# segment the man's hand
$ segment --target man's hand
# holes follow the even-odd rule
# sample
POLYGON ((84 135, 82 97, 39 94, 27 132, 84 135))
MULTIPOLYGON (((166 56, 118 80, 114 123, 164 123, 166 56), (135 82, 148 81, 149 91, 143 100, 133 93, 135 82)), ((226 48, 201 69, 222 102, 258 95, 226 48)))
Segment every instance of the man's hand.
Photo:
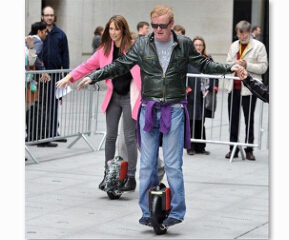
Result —
POLYGON ((248 77, 248 73, 245 69, 241 69, 237 71, 237 76, 242 80, 246 79, 248 77))
POLYGON ((92 79, 88 77, 86 77, 78 84, 77 89, 80 90, 81 89, 83 85, 87 85, 91 83, 92 81, 92 79))
POLYGON ((66 89, 70 82, 71 77, 72 79, 71 75, 67 74, 65 77, 58 81, 57 81, 55 85, 56 85, 56 88, 61 88, 63 85, 66 89))
POLYGON ((33 36, 29 35, 30 36, 25 37, 25 41, 26 41, 29 48, 33 48, 34 46, 34 41, 33 36))
POLYGON ((237 64, 236 64, 232 66, 231 69, 232 72, 236 72, 241 69, 245 69, 243 67, 237 64))
POLYGON ((235 63, 236 64, 237 64, 241 66, 246 69, 247 65, 247 64, 246 60, 242 59, 238 59, 240 60, 236 60, 235 63))
POLYGON ((43 73, 40 79, 40 81, 46 83, 46 82, 51 80, 50 74, 49 76, 47 73, 43 73))

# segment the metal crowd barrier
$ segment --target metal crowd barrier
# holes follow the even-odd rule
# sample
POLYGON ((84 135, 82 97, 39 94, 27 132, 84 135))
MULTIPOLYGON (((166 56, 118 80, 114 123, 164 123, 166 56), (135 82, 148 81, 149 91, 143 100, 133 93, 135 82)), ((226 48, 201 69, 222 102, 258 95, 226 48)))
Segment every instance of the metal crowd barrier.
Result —
MULTIPOLYGON (((233 149, 231 155, 230 161, 232 163, 235 152, 239 147, 242 159, 245 160, 245 157, 241 147, 254 147, 261 149, 262 138, 265 134, 266 140, 266 146, 269 150, 269 105, 257 99, 255 111, 254 128, 255 137, 254 144, 247 142, 250 140, 245 141, 245 123, 243 119, 242 102, 242 96, 240 96, 240 105, 238 133, 239 133, 238 140, 237 142, 230 142, 230 134, 231 120, 229 121, 229 114, 231 115, 233 109, 228 110, 228 93, 225 87, 225 83, 228 79, 241 80, 237 77, 222 75, 193 74, 187 73, 187 82, 189 77, 195 77, 203 79, 219 79, 218 93, 213 92, 217 102, 216 110, 213 118, 206 118, 205 122, 206 130, 206 137, 202 130, 200 139, 191 138, 191 142, 202 143, 207 143, 228 145, 232 145, 233 149), (264 117, 264 108, 266 115, 264 117), (256 140, 256 135, 258 139, 256 140)), ((195 117, 195 113, 193 111, 192 136, 194 136, 195 117)), ((202 127, 204 124, 204 114, 205 106, 204 108, 205 101, 203 101, 202 116, 202 127)), ((195 81, 194 93, 194 97, 196 97, 197 85, 197 81, 195 81)), ((249 112, 248 130, 249 130, 251 114, 249 112)), ((250 110, 251 108, 252 95, 250 98, 250 110)), ((196 99, 194 99, 194 103, 196 104, 196 99)), ((247 131, 247 137, 249 134, 247 131)))
POLYGON ((37 159, 32 154, 28 146, 50 142, 66 138, 76 137, 76 139, 67 146, 70 148, 81 138, 85 140, 85 141, 93 151, 96 151, 85 135, 91 136, 90 135, 92 131, 93 107, 93 100, 97 91, 95 85, 90 85, 84 88, 79 92, 76 87, 78 83, 70 84, 71 91, 69 92, 65 88, 56 90, 55 85, 56 81, 64 77, 64 75, 71 71, 69 69, 65 70, 57 70, 29 71, 25 72, 26 78, 30 81, 26 81, 25 92, 26 128, 25 149, 31 157, 35 163, 38 163, 37 159), (50 76, 51 80, 45 83, 40 81, 40 80, 44 73, 50 76))
MULTIPOLYGON (((65 95, 56 100, 55 83, 71 70, 46 70, 44 71, 29 71, 25 72, 26 78, 30 78, 30 82, 26 84, 25 90, 26 128, 25 149, 36 164, 38 162, 31 152, 28 146, 38 144, 44 143, 66 138, 75 137, 77 138, 67 146, 71 148, 79 139, 83 138, 92 150, 96 151, 85 135, 90 136, 91 133, 103 135, 102 139, 98 148, 100 150, 106 138, 106 131, 98 131, 99 93, 99 84, 90 85, 79 91, 75 90, 78 83, 70 84, 72 91, 66 94, 63 89, 60 93, 65 95), (39 78, 45 73, 50 75, 51 79, 49 82, 41 83, 39 78), (95 130, 92 129, 92 119, 95 119, 95 130), (36 86, 37 90, 33 92, 33 82, 36 86), (95 112, 92 111, 95 106, 95 112)), ((218 94, 216 95, 217 107, 213 118, 206 118, 206 140, 202 131, 200 139, 191 138, 191 142, 202 143, 208 143, 228 145, 234 145, 230 160, 232 162, 236 149, 248 146, 261 148, 262 139, 265 134, 267 150, 269 148, 269 117, 268 113, 269 105, 257 99, 255 114, 254 128, 259 133, 255 134, 258 138, 255 144, 251 144, 241 140, 245 138, 245 123, 239 118, 239 136, 237 142, 229 142, 229 129, 231 125, 228 114, 228 93, 224 86, 226 80, 230 79, 241 80, 237 77, 216 75, 194 74, 187 73, 187 77, 196 77, 206 79, 216 78, 220 80, 218 94), (266 110, 267 116, 264 116, 264 109, 266 110)), ((240 151, 242 159, 245 159, 243 151, 240 151)), ((204 105, 201 118, 204 119, 204 105)), ((243 116, 240 106, 240 112, 239 117, 243 116)), ((197 91, 197 87, 194 87, 193 91, 197 91)), ((196 121, 193 120, 193 127, 196 121)), ((194 136, 194 127, 193 130, 192 136, 194 136)))

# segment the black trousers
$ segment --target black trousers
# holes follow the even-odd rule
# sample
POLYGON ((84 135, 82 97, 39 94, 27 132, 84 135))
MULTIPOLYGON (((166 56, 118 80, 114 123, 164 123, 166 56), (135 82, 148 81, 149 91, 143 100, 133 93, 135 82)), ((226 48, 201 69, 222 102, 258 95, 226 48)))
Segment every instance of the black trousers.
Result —
MULTIPOLYGON (((193 120, 190 120, 190 124, 191 134, 192 138, 197 139, 201 139, 205 140, 206 139, 205 128, 205 117, 202 125, 202 120, 195 120, 195 125, 193 126, 193 120), (193 128, 194 126, 194 137, 193 134, 193 128), (203 134, 202 132, 203 130, 203 134)), ((191 150, 193 151, 200 152, 205 150, 206 145, 205 143, 201 143, 191 142, 191 150)))
MULTIPOLYGON (((254 141, 254 113, 256 105, 256 101, 257 99, 256 97, 252 95, 248 96, 241 96, 241 90, 238 90, 234 89, 228 96, 228 108, 229 120, 231 120, 230 133, 230 142, 238 142, 239 130, 240 107, 240 103, 241 104, 243 111, 245 121, 246 131, 245 143, 253 143, 254 141), (251 102, 251 110, 250 107, 250 100, 251 102), (231 106, 232 104, 232 108, 231 110, 231 106), (250 119, 249 121, 249 117, 250 115, 250 119), (249 128, 249 132, 248 134, 248 130, 249 128), (252 98, 252 100, 249 99, 252 98), (249 136, 246 135, 249 134, 249 136)), ((253 151, 253 147, 247 147, 244 152, 249 152, 253 151)), ((230 150, 232 150, 234 146, 230 145, 230 150)), ((239 149, 237 147, 236 153, 238 153, 239 149)))

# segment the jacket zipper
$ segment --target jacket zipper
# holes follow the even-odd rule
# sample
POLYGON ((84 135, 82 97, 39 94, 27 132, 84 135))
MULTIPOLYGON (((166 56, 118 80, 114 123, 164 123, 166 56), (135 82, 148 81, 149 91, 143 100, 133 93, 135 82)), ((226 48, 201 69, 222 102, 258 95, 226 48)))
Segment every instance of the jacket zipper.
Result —
POLYGON ((165 83, 167 70, 168 70, 171 64, 172 60, 173 52, 177 44, 174 42, 172 46, 172 53, 171 51, 170 61, 167 67, 166 72, 163 72, 163 76, 162 74, 163 80, 163 102, 166 98, 165 83))
MULTIPOLYGON (((172 60, 173 51, 177 44, 174 41, 172 48, 171 56, 170 57, 170 61, 166 70, 166 72, 163 72, 162 76, 163 80, 163 97, 159 99, 161 101, 159 102, 164 102, 166 98, 165 83, 167 70, 171 64, 172 60)), ((152 44, 153 49, 157 55, 158 56, 157 52, 155 48, 154 44, 152 44)), ((161 67, 159 59, 158 58, 158 62, 161 69, 163 68, 161 67)))

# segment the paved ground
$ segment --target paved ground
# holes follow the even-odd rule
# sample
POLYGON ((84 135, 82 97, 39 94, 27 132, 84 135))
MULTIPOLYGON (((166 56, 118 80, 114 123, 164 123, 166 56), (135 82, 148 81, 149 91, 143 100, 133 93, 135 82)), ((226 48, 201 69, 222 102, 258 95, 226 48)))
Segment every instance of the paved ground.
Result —
MULTIPOLYGON (((110 200, 104 192, 98 190, 98 185, 103 176, 104 150, 93 152, 82 138, 68 150, 67 146, 76 138, 69 138, 67 143, 58 143, 58 148, 41 148, 29 145, 29 149, 40 163, 36 165, 29 155, 25 168, 25 239, 143 239, 158 238, 179 239, 260 239, 269 238, 269 153, 264 145, 261 150, 255 149, 256 161, 243 161, 240 157, 235 159, 231 163, 224 157, 228 150, 228 145, 208 144, 206 149, 212 153, 208 156, 200 155, 188 156, 184 150, 184 174, 187 210, 185 221, 177 226, 170 228, 165 236, 157 236, 151 228, 143 226, 138 223, 141 213, 138 203, 138 185, 135 192, 123 194, 119 200, 110 200)), ((102 135, 91 135, 88 139, 96 149, 100 145, 102 135)))

